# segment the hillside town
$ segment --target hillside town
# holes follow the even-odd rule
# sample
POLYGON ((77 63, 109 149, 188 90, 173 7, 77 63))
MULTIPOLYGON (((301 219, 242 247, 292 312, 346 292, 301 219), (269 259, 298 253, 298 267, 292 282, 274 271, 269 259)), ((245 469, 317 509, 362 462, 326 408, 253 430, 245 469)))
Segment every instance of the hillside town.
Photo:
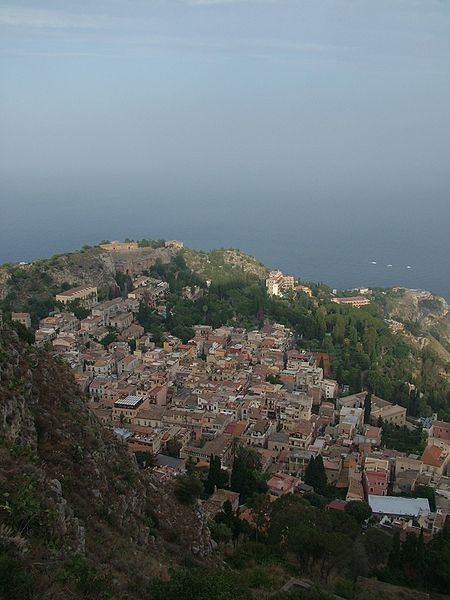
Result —
MULTIPOLYGON (((417 427, 406 419, 406 408, 370 394, 367 412, 367 392, 348 395, 331 376, 329 354, 298 349, 292 330, 278 323, 265 323, 261 329, 251 331, 229 326, 196 325, 194 337, 186 343, 168 334, 161 348, 135 319, 141 302, 163 315, 166 310, 165 299, 168 289, 167 282, 139 274, 132 278, 132 291, 99 303, 96 286, 81 286, 63 291, 54 298, 58 309, 40 321, 36 334, 36 344, 47 344, 70 365, 77 384, 85 394, 90 409, 132 452, 147 455, 156 478, 163 482, 185 472, 187 464, 207 469, 212 457, 219 457, 223 469, 231 470, 236 442, 253 449, 259 454, 267 482, 269 496, 273 499, 285 494, 307 494, 315 490, 303 480, 310 460, 321 456, 328 484, 336 489, 336 498, 327 505, 332 510, 343 510, 348 501, 367 501, 382 527, 399 528, 403 533, 423 531, 429 538, 441 530, 450 511, 450 424, 433 419, 426 423, 427 446, 421 455, 403 453, 382 445, 383 426, 417 427), (435 495, 435 507, 426 498, 414 497, 417 486, 433 488, 435 495), (70 309, 75 305, 90 313, 79 320, 70 309)), ((294 288, 294 279, 272 271, 266 283, 270 294, 278 295, 294 288)), ((236 509, 239 498, 234 492, 218 489, 207 502, 210 511, 219 510, 227 498, 236 509)), ((370 301, 365 295, 335 300, 361 307, 370 301)), ((30 315, 14 312, 11 318, 30 328, 30 315)))

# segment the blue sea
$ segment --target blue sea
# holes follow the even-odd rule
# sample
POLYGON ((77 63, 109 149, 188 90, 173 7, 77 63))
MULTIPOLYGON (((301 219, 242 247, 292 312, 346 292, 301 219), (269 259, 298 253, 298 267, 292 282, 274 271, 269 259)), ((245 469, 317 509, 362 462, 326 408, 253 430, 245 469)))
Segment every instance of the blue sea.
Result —
POLYGON ((132 177, 59 177, 15 179, 1 182, 0 213, 0 263, 26 261, 80 248, 83 244, 94 244, 104 239, 145 238, 179 239, 192 248, 206 250, 222 247, 239 248, 256 257, 271 268, 278 268, 305 281, 319 281, 340 289, 364 286, 392 287, 397 286, 426 289, 448 298, 450 294, 450 212, 447 191, 414 189, 408 191, 380 186, 375 190, 359 189, 343 184, 335 186, 321 184, 292 186, 257 180, 234 182, 168 173, 165 180, 156 182, 132 177))

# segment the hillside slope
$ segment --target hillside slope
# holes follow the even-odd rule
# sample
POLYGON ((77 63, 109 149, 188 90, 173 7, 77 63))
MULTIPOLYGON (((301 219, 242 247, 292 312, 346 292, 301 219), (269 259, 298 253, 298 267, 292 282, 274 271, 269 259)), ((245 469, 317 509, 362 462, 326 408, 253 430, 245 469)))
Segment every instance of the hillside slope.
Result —
POLYGON ((133 459, 88 410, 66 366, 36 347, 26 347, 10 329, 3 327, 0 332, 0 597, 5 599, 36 598, 122 598, 140 598, 153 577, 165 575, 173 561, 194 553, 204 557, 211 553, 209 533, 201 514, 175 502, 171 489, 158 488, 137 467, 133 459))
POLYGON ((450 323, 447 318, 448 306, 445 299, 426 291, 400 288, 385 291, 381 302, 386 318, 397 320, 405 325, 406 335, 411 344, 417 348, 422 348, 429 346, 445 363, 450 364, 450 323))
POLYGON ((98 288, 100 298, 105 298, 112 287, 117 286, 116 275, 119 270, 133 272, 142 270, 157 261, 166 262, 170 261, 176 251, 171 248, 155 248, 147 247, 127 252, 108 252, 97 245, 96 247, 85 247, 78 251, 55 255, 49 258, 22 264, 6 264, 0 267, 0 308, 5 311, 30 312, 33 322, 47 315, 54 308, 54 296, 65 289, 82 285, 94 285, 98 288))
POLYGON ((237 249, 218 249, 207 252, 196 251, 185 248, 183 254, 187 265, 191 270, 204 279, 208 279, 214 281, 220 273, 220 271, 224 272, 236 270, 255 276, 260 280, 264 280, 268 272, 267 267, 255 258, 237 249))

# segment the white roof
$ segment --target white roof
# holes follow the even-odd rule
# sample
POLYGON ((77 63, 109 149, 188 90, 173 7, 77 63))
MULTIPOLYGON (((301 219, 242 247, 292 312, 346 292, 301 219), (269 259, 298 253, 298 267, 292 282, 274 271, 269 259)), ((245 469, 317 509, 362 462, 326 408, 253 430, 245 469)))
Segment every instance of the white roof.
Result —
POLYGON ((417 516, 420 514, 427 514, 431 513, 428 499, 424 498, 409 498, 390 496, 386 496, 368 495, 368 502, 374 514, 382 514, 404 516, 417 516))
POLYGON ((122 407, 133 407, 137 406, 142 403, 143 399, 143 396, 130 395, 126 397, 126 398, 118 400, 115 402, 115 406, 122 407))

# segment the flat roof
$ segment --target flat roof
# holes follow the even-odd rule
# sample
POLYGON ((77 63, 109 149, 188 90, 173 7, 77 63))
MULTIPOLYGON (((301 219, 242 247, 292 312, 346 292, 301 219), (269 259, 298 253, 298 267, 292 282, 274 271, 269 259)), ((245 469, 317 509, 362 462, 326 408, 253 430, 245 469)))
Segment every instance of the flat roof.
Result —
POLYGON ((384 496, 368 495, 368 502, 374 514, 382 514, 404 516, 416 516, 420 514, 428 514, 431 512, 428 499, 424 498, 408 498, 392 496, 384 496))
POLYGON ((173 468, 179 468, 184 466, 185 460, 179 459, 169 456, 162 454, 157 454, 153 459, 156 466, 167 466, 173 468))
POLYGON ((138 407, 142 403, 144 399, 142 396, 130 395, 126 397, 127 398, 117 400, 114 404, 115 407, 127 407, 134 408, 138 407))

